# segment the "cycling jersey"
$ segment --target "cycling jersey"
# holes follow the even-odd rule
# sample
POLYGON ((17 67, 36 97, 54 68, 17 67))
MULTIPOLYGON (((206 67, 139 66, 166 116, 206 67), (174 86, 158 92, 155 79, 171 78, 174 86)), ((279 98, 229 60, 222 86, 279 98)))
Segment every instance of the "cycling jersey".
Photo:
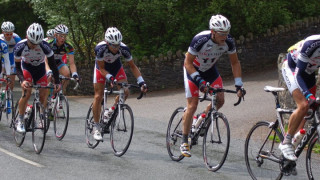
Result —
MULTIPOLYGON (((10 73, 10 63, 9 59, 8 46, 6 42, 0 39, 0 56, 3 60, 3 62, 1 60, 1 64, 2 63, 4 63, 5 67, 6 73, 10 73)), ((0 73, 2 72, 2 68, 0 68, 0 73)))
MULTIPOLYGON (((15 33, 14 32, 12 37, 8 42, 5 38, 4 34, 0 34, 0 39, 4 40, 8 45, 9 47, 9 57, 11 68, 11 74, 15 74, 16 72, 14 59, 14 55, 13 50, 15 45, 20 41, 21 41, 21 38, 15 33)), ((3 60, 2 62, 4 62, 3 60)))
POLYGON ((212 35, 210 30, 206 30, 208 31, 203 31, 195 36, 192 41, 188 49, 189 53, 196 56, 196 58, 193 62, 193 64, 196 68, 199 71, 204 72, 208 70, 213 67, 219 58, 221 56, 225 53, 231 54, 236 53, 236 49, 234 41, 230 35, 229 34, 227 38, 224 45, 219 45, 213 42, 211 38, 212 35))
POLYGON ((59 69, 67 63, 67 55, 74 54, 74 49, 72 45, 69 42, 65 41, 63 45, 59 46, 57 46, 57 44, 56 39, 49 39, 48 42, 54 53, 54 58, 56 61, 56 65, 57 63, 58 69, 59 69))
POLYGON ((302 92, 305 96, 312 93, 309 90, 310 86, 308 82, 315 82, 314 80, 310 80, 310 78, 315 78, 315 71, 317 71, 320 66, 320 35, 314 35, 307 37, 304 41, 300 41, 297 45, 295 51, 294 49, 289 52, 287 57, 288 59, 288 65, 293 72, 295 73, 295 77, 297 84, 302 92))
POLYGON ((17 44, 14 49, 14 53, 15 59, 20 59, 21 61, 21 65, 20 67, 18 62, 17 65, 17 73, 19 78, 21 82, 26 78, 28 78, 23 75, 26 75, 25 71, 27 71, 31 74, 34 81, 38 83, 39 78, 44 80, 40 83, 42 84, 47 79, 42 77, 45 76, 45 58, 47 55, 48 61, 48 63, 50 67, 53 72, 56 84, 60 83, 59 79, 59 75, 55 62, 53 58, 53 52, 49 45, 46 41, 43 41, 33 49, 28 48, 27 39, 24 39, 17 44), (22 67, 23 68, 23 72, 21 72, 21 68, 22 67))
POLYGON ((127 62, 132 60, 132 56, 129 48, 123 43, 120 44, 120 46, 119 51, 115 54, 114 54, 109 50, 108 45, 105 41, 101 41, 95 48, 96 60, 94 72, 93 82, 96 83, 104 83, 106 78, 102 76, 100 72, 99 68, 97 64, 97 61, 104 61, 105 66, 104 67, 106 71, 107 71, 111 74, 118 80, 126 79, 127 77, 123 68, 120 58, 123 57, 127 62))

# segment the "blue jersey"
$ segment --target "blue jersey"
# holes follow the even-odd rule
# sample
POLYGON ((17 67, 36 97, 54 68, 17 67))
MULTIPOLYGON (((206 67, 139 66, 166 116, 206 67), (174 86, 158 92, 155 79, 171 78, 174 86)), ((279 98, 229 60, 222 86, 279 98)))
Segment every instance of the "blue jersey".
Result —
POLYGON ((0 39, 0 56, 2 60, 1 59, 2 64, 3 62, 5 66, 4 65, 7 74, 10 74, 11 72, 10 67, 9 54, 8 50, 8 46, 6 42, 0 39))
POLYGON ((12 38, 8 41, 5 39, 4 34, 2 34, 0 35, 0 39, 4 40, 8 45, 9 47, 9 53, 13 53, 14 46, 20 41, 21 41, 21 38, 15 33, 14 32, 12 38))
POLYGON ((211 37, 212 35, 210 30, 206 30, 208 31, 203 31, 196 35, 192 40, 187 52, 193 55, 197 57, 196 58, 193 63, 193 64, 199 71, 203 72, 207 71, 213 67, 219 58, 221 56, 225 53, 231 54, 236 53, 236 49, 235 44, 233 39, 229 34, 224 44, 223 45, 219 45, 212 41, 211 37))

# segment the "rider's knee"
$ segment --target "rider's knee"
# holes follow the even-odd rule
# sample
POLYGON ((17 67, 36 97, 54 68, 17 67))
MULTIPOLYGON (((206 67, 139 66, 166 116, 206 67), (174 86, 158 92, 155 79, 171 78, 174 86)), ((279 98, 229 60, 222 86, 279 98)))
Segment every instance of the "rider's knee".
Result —
POLYGON ((305 102, 301 102, 299 105, 298 104, 297 111, 299 111, 303 113, 307 113, 307 112, 309 108, 309 106, 307 101, 303 101, 305 102))

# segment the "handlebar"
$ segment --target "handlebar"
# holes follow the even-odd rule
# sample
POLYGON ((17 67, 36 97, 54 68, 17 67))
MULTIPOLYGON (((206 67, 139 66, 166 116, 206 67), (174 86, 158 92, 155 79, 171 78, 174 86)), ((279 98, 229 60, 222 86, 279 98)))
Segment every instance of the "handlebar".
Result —
MULTIPOLYGON (((207 96, 210 91, 211 94, 215 93, 220 92, 232 93, 237 94, 237 91, 233 90, 231 90, 220 88, 213 88, 211 87, 207 84, 208 91, 204 93, 203 97, 198 98, 200 99, 200 102, 203 102, 205 100, 210 100, 212 99, 208 99, 207 96)), ((233 104, 235 105, 233 106, 236 106, 240 104, 242 99, 244 100, 244 95, 241 97, 239 97, 237 102, 233 104)), ((245 95, 245 92, 244 93, 245 95)))
MULTIPOLYGON (((55 88, 53 84, 49 84, 46 86, 41 85, 37 84, 35 85, 31 85, 27 88, 32 88, 39 89, 39 88, 54 89, 55 88)), ((26 95, 26 91, 24 88, 23 92, 23 96, 21 97, 25 97, 26 95)))
POLYGON ((70 78, 60 75, 59 74, 59 79, 62 80, 67 80, 76 81, 76 84, 74 88, 73 87, 74 90, 78 89, 79 85, 79 80, 74 78, 70 78))
MULTIPOLYGON (((122 88, 126 87, 129 88, 133 87, 135 88, 139 88, 140 90, 140 86, 139 85, 131 84, 130 84, 126 82, 117 82, 116 80, 112 83, 115 85, 117 85, 121 87, 122 88)), ((138 100, 142 98, 145 93, 141 91, 138 97, 137 98, 138 100)), ((109 94, 109 95, 113 93, 113 89, 111 88, 108 94, 109 94)), ((107 82, 106 84, 108 84, 107 82)))

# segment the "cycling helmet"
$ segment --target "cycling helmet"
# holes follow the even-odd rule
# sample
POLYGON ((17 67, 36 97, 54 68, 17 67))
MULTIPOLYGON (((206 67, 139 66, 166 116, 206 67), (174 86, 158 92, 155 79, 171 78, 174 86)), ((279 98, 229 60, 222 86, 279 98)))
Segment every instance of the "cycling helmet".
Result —
POLYGON ((55 31, 55 29, 49 29, 46 33, 47 37, 54 37, 55 31))
POLYGON ((67 26, 63 24, 60 24, 55 27, 55 32, 58 34, 68 34, 68 27, 67 26))
POLYGON ((120 31, 115 27, 111 27, 107 29, 105 35, 105 39, 108 43, 113 44, 120 44, 122 40, 122 35, 120 31))
POLYGON ((210 20, 209 23, 209 27, 211 30, 218 31, 229 31, 231 29, 231 25, 228 19, 225 17, 219 14, 217 15, 213 15, 210 20))
POLYGON ((1 26, 2 31, 5 32, 13 32, 15 29, 14 24, 12 22, 6 21, 8 22, 3 22, 1 26))
POLYGON ((44 33, 43 29, 41 25, 37 23, 32 23, 34 24, 31 24, 27 30, 27 36, 28 40, 29 40, 34 44, 38 44, 42 41, 44 37, 44 33))

